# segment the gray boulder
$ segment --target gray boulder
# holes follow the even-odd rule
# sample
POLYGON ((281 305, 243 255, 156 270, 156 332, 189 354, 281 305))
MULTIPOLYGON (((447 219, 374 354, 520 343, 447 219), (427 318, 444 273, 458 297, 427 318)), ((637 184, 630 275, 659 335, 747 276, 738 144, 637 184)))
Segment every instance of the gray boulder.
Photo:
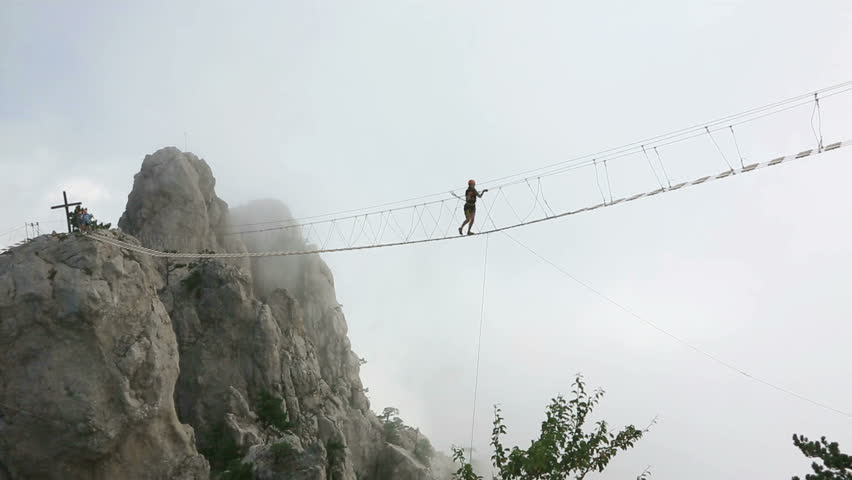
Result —
POLYGON ((80 235, 43 236, 0 257, 0 458, 1 470, 10 479, 44 478, 49 479, 89 478, 94 479, 207 479, 208 463, 197 452, 192 428, 177 421, 173 401, 174 386, 178 375, 177 344, 168 313, 156 294, 162 282, 149 257, 133 254, 80 235))
MULTIPOLYGON (((318 255, 221 261, 156 258, 119 249, 89 236, 43 236, 0 257, 0 480, 88 478, 97 479, 216 479, 226 470, 250 468, 255 479, 350 480, 430 480, 435 477, 414 457, 418 436, 388 445, 380 422, 372 411, 361 381, 359 358, 352 350, 342 306, 337 302, 332 271, 318 255)), ((233 252, 307 249, 298 228, 237 234, 234 225, 290 219, 289 209, 278 201, 257 202, 232 210, 215 193, 215 179, 206 161, 170 146, 145 157, 119 225, 123 233, 106 232, 102 234, 160 250, 233 252)))

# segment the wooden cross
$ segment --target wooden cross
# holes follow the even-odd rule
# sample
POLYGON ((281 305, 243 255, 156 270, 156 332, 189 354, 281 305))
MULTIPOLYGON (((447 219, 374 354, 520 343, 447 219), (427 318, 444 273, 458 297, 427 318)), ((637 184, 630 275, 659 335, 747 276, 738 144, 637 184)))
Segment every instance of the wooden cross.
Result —
POLYGON ((63 191, 64 204, 59 205, 50 207, 52 209, 56 209, 64 207, 66 215, 66 220, 69 234, 72 230, 70 219, 70 214, 69 207, 81 205, 81 202, 69 203, 67 199, 67 195, 65 191, 63 191))

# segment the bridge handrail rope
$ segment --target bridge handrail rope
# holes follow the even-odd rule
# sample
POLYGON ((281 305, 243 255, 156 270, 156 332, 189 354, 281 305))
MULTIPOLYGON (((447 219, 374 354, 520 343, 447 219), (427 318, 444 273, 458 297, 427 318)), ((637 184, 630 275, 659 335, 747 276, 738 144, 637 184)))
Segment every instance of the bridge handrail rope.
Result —
POLYGON ((744 159, 741 152, 737 138, 732 125, 729 127, 732 137, 741 165, 741 167, 744 167, 744 159))
MULTIPOLYGON (((811 104, 814 100, 807 100, 784 108, 779 110, 773 111, 726 126, 716 126, 709 129, 711 133, 723 130, 731 126, 738 126, 795 108, 811 104)), ((587 161, 566 166, 559 169, 549 171, 538 176, 540 177, 554 176, 567 172, 592 165, 592 160, 585 160, 587 161)), ((633 148, 611 153, 597 158, 599 161, 604 159, 611 160, 618 159, 635 155, 641 151, 637 146, 633 148)), ((706 130, 703 126, 700 131, 696 131, 689 136, 677 138, 663 143, 657 143, 654 148, 672 145, 700 137, 707 134, 706 130)), ((847 92, 852 91, 852 87, 846 89, 823 97, 829 97, 847 92)), ((502 184, 502 186, 510 186, 522 182, 523 179, 502 184)))
MULTIPOLYGON (((656 148, 686 141, 708 133, 730 128, 813 103, 817 114, 821 114, 819 101, 852 91, 852 80, 738 113, 652 137, 569 159, 517 173, 481 182, 480 185, 492 188, 506 187, 529 180, 555 175, 586 166, 592 166, 593 159, 600 161, 626 157, 642 152, 641 147, 656 148)), ((420 201, 445 195, 446 190, 437 193, 365 207, 296 218, 229 225, 233 229, 265 225, 279 225, 270 229, 249 230, 228 232, 226 234, 256 233, 273 230, 306 226, 312 223, 325 223, 334 220, 344 220, 365 214, 376 214, 388 211, 410 209, 416 206, 434 205, 440 203, 441 199, 424 202, 420 201), (382 210, 376 210, 395 205, 404 205, 399 207, 382 210)))
MULTIPOLYGON (((584 159, 588 162, 590 158, 605 159, 620 158, 638 153, 640 144, 648 146, 665 146, 699 137, 705 134, 705 127, 709 127, 714 132, 725 128, 724 124, 737 119, 741 121, 729 124, 735 126, 747 123, 812 103, 811 94, 802 95, 737 114, 731 115, 666 134, 660 135, 621 146, 559 162, 543 167, 488 181, 484 184, 489 184, 506 179, 550 169, 552 167, 575 162, 584 159)), ((852 90, 852 80, 820 90, 814 93, 821 93, 846 87, 850 87, 823 96, 823 98, 832 97, 852 90)), ((514 183, 506 183, 502 186, 510 185, 514 183)), ((546 174, 536 174, 541 177, 546 174)))
MULTIPOLYGON (((749 173, 766 168, 833 151, 852 145, 851 140, 826 145, 822 150, 812 149, 735 169, 727 170, 715 175, 702 177, 688 182, 683 182, 668 188, 660 188, 607 202, 557 214, 504 226, 493 225, 492 229, 480 232, 480 235, 500 232, 591 211, 656 195, 706 183, 735 175, 749 173)), ((90 237, 122 248, 156 257, 171 258, 211 259, 216 258, 245 258, 304 255, 362 250, 433 242, 464 238, 456 235, 444 235, 443 237, 405 240, 404 232, 399 230, 401 241, 390 241, 382 243, 384 233, 380 233, 378 243, 366 245, 348 246, 336 248, 317 248, 298 251, 242 252, 228 253, 213 253, 165 252, 128 243, 93 232, 90 237)), ((490 220, 490 208, 486 208, 486 214, 490 220)), ((490 207, 496 202, 496 195, 490 207)), ((503 191, 498 189, 498 194, 503 191)))

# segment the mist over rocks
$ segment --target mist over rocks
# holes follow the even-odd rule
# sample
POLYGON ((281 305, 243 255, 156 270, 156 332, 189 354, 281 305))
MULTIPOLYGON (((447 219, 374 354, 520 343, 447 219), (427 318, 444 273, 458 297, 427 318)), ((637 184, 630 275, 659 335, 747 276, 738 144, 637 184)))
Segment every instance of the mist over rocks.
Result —
MULTIPOLYGON (((253 478, 323 480, 440 479, 417 453, 418 438, 389 444, 386 428, 371 410, 360 377, 360 362, 349 341, 345 316, 336 298, 333 274, 318 254, 231 261, 162 259, 119 249, 86 235, 48 235, 0 257, 0 403, 0 433, 0 479, 58 478, 218 478, 221 472, 249 463, 253 478)), ((292 219, 286 205, 276 200, 261 200, 232 209, 216 195, 214 173, 203 159, 169 146, 145 157, 119 224, 121 231, 104 234, 160 250, 233 252, 306 249, 297 228, 234 235, 236 225, 292 219)))

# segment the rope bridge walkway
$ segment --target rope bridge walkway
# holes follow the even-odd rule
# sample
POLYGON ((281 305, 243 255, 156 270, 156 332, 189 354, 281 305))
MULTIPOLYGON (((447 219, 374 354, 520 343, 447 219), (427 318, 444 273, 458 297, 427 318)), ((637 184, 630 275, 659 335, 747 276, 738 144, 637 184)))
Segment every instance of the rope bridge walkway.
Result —
MULTIPOLYGON (((409 227, 404 229, 394 215, 393 210, 322 222, 297 225, 302 229, 308 227, 305 237, 308 241, 315 235, 313 225, 326 224, 325 240, 315 248, 297 251, 239 252, 235 253, 211 253, 165 252, 129 243, 95 233, 89 234, 94 238, 121 248, 156 257, 169 258, 208 259, 248 258, 304 255, 383 248, 397 246, 418 244, 466 238, 457 234, 453 228, 460 218, 446 205, 446 201, 440 201, 437 213, 429 209, 427 204, 411 207, 414 213, 409 227), (334 234, 345 244, 334 248, 327 247, 334 234), (348 238, 341 227, 345 221, 350 223, 348 238), (442 214, 447 214, 446 220, 441 222, 442 214), (378 216, 377 221, 371 220, 371 215, 378 216), (387 240, 387 236, 393 236, 393 240, 387 240)), ((669 186, 663 186, 653 190, 618 199, 604 198, 603 202, 575 210, 558 213, 552 211, 541 193, 541 189, 536 190, 534 209, 538 209, 544 215, 530 219, 533 211, 522 217, 509 200, 504 187, 498 187, 492 198, 490 206, 486 204, 486 221, 491 221, 493 228, 479 232, 486 235, 518 228, 616 205, 748 173, 837 150, 852 145, 852 140, 829 144, 821 149, 810 149, 794 154, 723 171, 715 175, 707 176, 669 186), (501 198, 520 222, 496 226, 491 218, 492 210, 501 198)), ((268 230, 273 231, 297 227, 287 226, 268 230)), ((238 232, 244 234, 255 232, 238 232)))
MULTIPOLYGON (((822 110, 824 103, 852 90, 852 80, 839 84, 664 134, 480 183, 490 191, 480 201, 484 215, 478 215, 477 225, 487 225, 478 234, 491 234, 604 208, 752 172, 847 147, 852 141, 824 144, 822 110), (759 163, 746 164, 735 127, 777 116, 798 108, 809 108, 814 148, 759 163), (702 176, 691 181, 677 182, 669 175, 672 167, 684 168, 683 163, 664 162, 665 148, 691 140, 704 141, 715 150, 724 169, 719 174, 702 176), (643 179, 633 171, 629 176, 629 180, 653 182, 650 186, 640 186, 631 190, 624 188, 620 198, 614 197, 610 171, 618 159, 632 159, 642 162, 622 162, 640 169, 645 162, 651 173, 643 179), (545 194, 545 183, 549 191, 570 192, 579 196, 600 194, 600 201, 582 200, 579 209, 554 207, 556 198, 545 194), (569 187, 555 182, 571 173, 576 180, 581 169, 590 175, 569 187), (721 135, 730 136, 728 151, 720 144, 721 135), (595 181, 589 182, 593 171, 595 181)), ((292 243, 297 238, 305 248, 282 251, 217 253, 174 252, 186 239, 140 235, 141 246, 93 233, 92 237, 125 249, 157 257, 199 259, 291 256, 361 250, 444 241, 461 238, 456 231, 463 218, 461 210, 464 200, 455 192, 444 192, 358 209, 353 209, 310 217, 231 225, 218 232, 221 237, 231 236, 266 235, 265 244, 292 243)))

